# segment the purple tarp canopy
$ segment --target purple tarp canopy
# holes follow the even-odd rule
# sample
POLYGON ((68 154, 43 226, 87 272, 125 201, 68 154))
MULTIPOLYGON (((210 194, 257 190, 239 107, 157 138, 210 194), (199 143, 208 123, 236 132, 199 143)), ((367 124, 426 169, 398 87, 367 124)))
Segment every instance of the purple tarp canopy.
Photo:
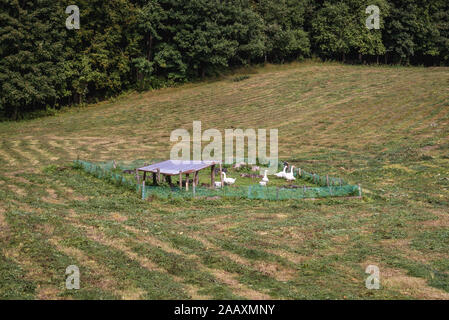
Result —
POLYGON ((137 169, 140 171, 156 173, 159 168, 160 173, 166 175, 176 175, 180 173, 191 173, 210 167, 214 165, 219 164, 219 162, 213 161, 201 161, 179 160, 168 160, 150 165, 137 169))

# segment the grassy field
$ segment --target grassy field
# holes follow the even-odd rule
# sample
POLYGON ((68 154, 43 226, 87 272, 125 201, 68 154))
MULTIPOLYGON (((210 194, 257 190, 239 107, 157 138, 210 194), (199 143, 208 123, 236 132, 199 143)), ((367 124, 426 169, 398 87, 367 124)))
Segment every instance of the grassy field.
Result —
POLYGON ((140 94, 132 93, 112 101, 70 110, 56 116, 21 122, 0 123, 0 298, 47 299, 220 299, 224 298, 259 299, 449 299, 449 68, 415 68, 348 66, 333 64, 303 63, 239 71, 251 77, 242 81, 233 81, 234 75, 211 81, 140 94), (73 159, 79 158, 93 161, 167 158, 170 150, 169 134, 175 128, 191 129, 193 120, 201 120, 204 128, 256 128, 279 128, 279 153, 281 158, 307 170, 341 177, 351 183, 361 183, 365 191, 363 200, 277 201, 256 201, 231 199, 172 201, 166 200, 141 201, 137 193, 106 183, 70 166, 73 159), (79 266, 81 273, 81 290, 65 290, 65 268, 73 264, 79 266), (365 289, 365 269, 371 263, 380 268, 381 290, 365 289))

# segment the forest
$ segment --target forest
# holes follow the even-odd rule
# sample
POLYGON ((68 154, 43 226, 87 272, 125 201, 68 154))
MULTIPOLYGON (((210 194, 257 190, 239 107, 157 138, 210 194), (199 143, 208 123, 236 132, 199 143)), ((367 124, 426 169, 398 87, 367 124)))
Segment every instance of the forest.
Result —
POLYGON ((47 110, 57 110, 64 106, 94 102, 117 95, 126 90, 150 90, 213 76, 232 68, 265 63, 281 63, 309 58, 340 61, 347 63, 440 66, 449 64, 449 2, 444 0, 201 0, 2 0, 0 6, 0 119, 20 119, 31 113, 47 110), (66 29, 66 6, 77 4, 80 11, 80 29, 66 29), (366 28, 366 9, 371 4, 380 8, 380 29, 366 28))

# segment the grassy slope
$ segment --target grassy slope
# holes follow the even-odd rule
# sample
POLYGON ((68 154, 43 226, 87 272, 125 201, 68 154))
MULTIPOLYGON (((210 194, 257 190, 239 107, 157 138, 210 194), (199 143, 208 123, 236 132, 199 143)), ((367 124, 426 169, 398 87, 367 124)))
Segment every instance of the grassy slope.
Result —
POLYGON ((348 66, 306 63, 252 70, 251 78, 240 82, 227 79, 140 94, 130 94, 115 101, 69 111, 58 116, 17 123, 0 123, 0 298, 343 298, 449 298, 449 209, 449 68, 400 68, 348 66), (201 120, 204 128, 279 128, 280 156, 308 170, 340 176, 369 190, 363 201, 326 200, 317 202, 303 201, 272 202, 233 200, 171 202, 165 201, 142 202, 137 195, 71 169, 60 171, 48 165, 66 165, 77 157, 94 160, 163 158, 168 156, 170 131, 176 128, 191 128, 192 120, 201 120), (65 290, 65 268, 72 263, 81 268, 81 290, 74 292, 65 290), (369 263, 380 266, 381 290, 366 290, 364 269, 369 263))

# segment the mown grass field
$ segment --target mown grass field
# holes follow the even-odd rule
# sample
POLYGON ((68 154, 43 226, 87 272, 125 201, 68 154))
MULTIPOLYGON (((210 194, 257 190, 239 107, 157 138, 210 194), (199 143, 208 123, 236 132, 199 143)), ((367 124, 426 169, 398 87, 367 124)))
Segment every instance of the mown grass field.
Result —
POLYGON ((0 298, 43 299, 223 299, 227 298, 256 299, 449 299, 449 68, 414 68, 347 66, 332 64, 303 63, 240 71, 251 78, 236 82, 231 75, 218 80, 140 94, 132 93, 115 100, 83 108, 74 108, 56 116, 21 122, 0 123, 0 298), (339 176, 352 183, 361 183, 365 191, 363 200, 276 201, 256 201, 229 199, 176 201, 162 200, 142 201, 137 194, 107 183, 71 167, 71 161, 78 158, 95 161, 167 158, 170 150, 169 132, 177 128, 191 129, 193 120, 202 120, 203 129, 254 128, 279 129, 279 156, 309 171, 339 176), (73 264, 79 266, 81 273, 81 290, 65 290, 65 268, 73 264), (370 263, 380 267, 381 290, 365 289, 365 269, 370 263))

